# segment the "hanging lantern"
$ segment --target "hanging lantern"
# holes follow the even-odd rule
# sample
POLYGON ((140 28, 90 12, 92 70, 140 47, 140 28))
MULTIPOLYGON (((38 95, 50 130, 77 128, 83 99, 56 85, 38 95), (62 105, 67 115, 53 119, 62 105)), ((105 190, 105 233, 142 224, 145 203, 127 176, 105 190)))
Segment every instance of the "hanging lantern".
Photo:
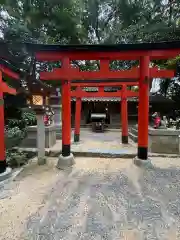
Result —
POLYGON ((43 91, 39 91, 38 93, 38 88, 36 88, 36 90, 35 88, 33 92, 32 90, 32 95, 29 95, 27 99, 27 106, 28 104, 29 108, 31 108, 36 111, 37 109, 38 113, 40 111, 44 111, 48 109, 49 108, 48 104, 49 106, 49 98, 50 92, 46 90, 48 89, 43 89, 43 91))
POLYGON ((43 96, 39 95, 32 95, 32 104, 38 106, 43 106, 44 105, 43 100, 43 96))
POLYGON ((36 72, 36 66, 34 61, 32 68, 33 67, 31 72, 27 75, 26 76, 26 87, 25 87, 27 95, 27 103, 28 107, 39 113, 43 113, 46 111, 50 110, 49 103, 50 94, 54 93, 56 91, 52 87, 37 79, 36 72))
POLYGON ((54 91, 52 87, 40 81, 36 81, 38 80, 32 82, 34 83, 32 85, 30 81, 28 83, 27 106, 36 112, 41 113, 42 111, 42 113, 46 111, 50 110, 49 102, 50 96, 53 92, 54 91))

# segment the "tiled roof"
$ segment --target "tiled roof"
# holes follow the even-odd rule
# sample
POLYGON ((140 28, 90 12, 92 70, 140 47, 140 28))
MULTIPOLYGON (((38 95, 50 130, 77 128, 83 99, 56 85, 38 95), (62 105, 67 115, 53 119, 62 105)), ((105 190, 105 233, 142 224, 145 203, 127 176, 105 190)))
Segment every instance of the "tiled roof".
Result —
MULTIPOLYGON (((82 101, 85 102, 95 102, 99 101, 98 102, 102 101, 103 102, 120 102, 121 100, 121 98, 119 97, 91 97, 85 98, 86 97, 82 98, 82 101)), ((173 103, 174 101, 161 95, 162 94, 156 94, 158 93, 154 94, 150 93, 149 96, 149 102, 151 103, 155 102, 153 103, 173 103)), ((128 101, 133 102, 131 101, 136 102, 138 101, 138 97, 130 97, 132 98, 128 98, 128 101)), ((73 98, 70 100, 75 101, 76 101, 76 98, 73 98)))
MULTIPOLYGON (((98 92, 98 87, 84 87, 83 90, 85 90, 87 92, 98 92)), ((104 91, 107 92, 113 92, 117 90, 118 89, 120 88, 118 87, 104 87, 104 91)))
MULTIPOLYGON (((102 97, 91 97, 85 98, 86 97, 82 98, 82 101, 85 102, 120 102, 121 100, 121 98, 119 97, 113 97, 115 98, 111 97, 111 98, 106 97, 100 98, 102 97)), ((137 101, 137 98, 129 98, 128 101, 137 101)), ((75 101, 76 101, 76 97, 75 99, 74 97, 70 100, 75 101)))

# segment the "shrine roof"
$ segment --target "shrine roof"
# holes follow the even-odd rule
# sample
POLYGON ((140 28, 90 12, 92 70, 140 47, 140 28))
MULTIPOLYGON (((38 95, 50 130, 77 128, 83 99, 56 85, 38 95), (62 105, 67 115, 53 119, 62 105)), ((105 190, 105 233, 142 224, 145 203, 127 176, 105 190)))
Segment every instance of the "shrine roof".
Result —
POLYGON ((27 48, 27 49, 31 50, 35 52, 40 51, 78 51, 82 52, 93 51, 111 52, 116 51, 128 51, 147 50, 162 50, 175 49, 180 48, 180 41, 169 41, 167 42, 147 43, 124 44, 113 44, 109 45, 105 44, 85 45, 62 45, 56 44, 50 45, 44 44, 24 43, 23 43, 27 48))
MULTIPOLYGON (((120 102, 121 100, 121 98, 119 97, 87 97, 89 98, 83 97, 82 100, 84 102, 120 102)), ((128 98, 128 101, 135 101, 136 103, 137 99, 136 97, 135 97, 128 98)), ((77 98, 73 97, 72 96, 71 101, 76 101, 76 99, 77 98)))
POLYGON ((113 83, 111 82, 115 83, 119 83, 124 82, 122 83, 127 82, 127 83, 130 82, 137 83, 137 79, 129 79, 125 78, 127 79, 118 79, 120 80, 116 79, 100 79, 96 80, 98 79, 92 80, 83 80, 85 81, 79 80, 73 80, 70 82, 75 83, 109 83, 109 82, 113 83))
MULTIPOLYGON (((82 100, 84 102, 120 102, 121 100, 121 98, 119 97, 87 97, 89 98, 83 97, 82 100)), ((152 103, 168 103, 173 104, 174 102, 174 101, 168 98, 163 96, 163 95, 156 93, 151 93, 150 91, 149 98, 149 102, 152 103)), ((128 98, 128 101, 133 102, 131 101, 135 102, 138 102, 138 97, 132 97, 128 98)), ((77 98, 73 97, 72 96, 71 101, 76 101, 76 99, 77 98)))

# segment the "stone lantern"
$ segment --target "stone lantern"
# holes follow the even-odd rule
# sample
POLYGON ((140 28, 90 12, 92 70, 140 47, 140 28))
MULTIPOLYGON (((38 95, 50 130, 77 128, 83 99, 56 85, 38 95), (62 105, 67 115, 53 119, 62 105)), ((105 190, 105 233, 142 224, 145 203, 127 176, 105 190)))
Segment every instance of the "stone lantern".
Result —
POLYGON ((34 111, 35 111, 36 115, 37 122, 37 126, 32 126, 27 130, 30 132, 30 136, 35 135, 36 141, 32 142, 36 142, 36 146, 38 151, 38 164, 41 165, 46 163, 45 152, 45 147, 49 147, 46 143, 47 138, 49 142, 56 142, 55 127, 51 126, 45 126, 44 119, 45 113, 47 113, 52 112, 52 111, 49 105, 49 98, 50 94, 54 91, 52 87, 43 82, 36 78, 35 62, 34 60, 31 72, 27 73, 25 79, 24 84, 24 88, 26 92, 27 104, 28 107, 34 111), (49 140, 49 135, 51 131, 51 127, 52 128, 54 129, 53 138, 54 136, 54 141, 49 140), (46 131, 48 136, 46 138, 46 131))
POLYGON ((37 142, 36 146, 38 151, 38 164, 41 165, 46 163, 45 152, 46 133, 46 129, 44 121, 44 117, 45 113, 50 111, 50 107, 48 106, 49 102, 49 96, 51 92, 51 87, 50 87, 42 82, 37 80, 27 85, 27 90, 29 94, 27 96, 27 103, 28 107, 35 111, 36 115, 37 123, 37 127, 35 126, 30 128, 31 131, 36 130, 37 135, 36 136, 37 142))

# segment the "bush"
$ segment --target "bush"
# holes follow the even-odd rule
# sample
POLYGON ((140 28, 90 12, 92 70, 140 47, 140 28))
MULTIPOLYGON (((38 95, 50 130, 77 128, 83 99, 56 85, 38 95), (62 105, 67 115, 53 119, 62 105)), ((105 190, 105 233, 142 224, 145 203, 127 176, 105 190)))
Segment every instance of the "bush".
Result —
POLYGON ((6 131, 5 132, 7 137, 10 138, 15 138, 13 137, 20 138, 18 139, 24 138, 24 131, 22 131, 19 127, 16 127, 12 128, 6 128, 6 131))
POLYGON ((27 126, 31 126, 36 124, 36 114, 34 112, 30 111, 28 112, 23 112, 22 115, 22 120, 25 124, 27 126))
POLYGON ((7 127, 5 131, 5 137, 6 149, 10 149, 14 147, 19 145, 26 135, 26 133, 25 129, 21 130, 19 127, 9 128, 7 127))
POLYGON ((7 162, 8 165, 13 168, 16 167, 20 167, 20 166, 25 164, 28 160, 28 158, 27 154, 23 153, 13 149, 13 147, 17 147, 25 137, 26 136, 26 132, 27 126, 35 125, 36 123, 36 116, 34 112, 30 111, 23 111, 21 115, 21 119, 8 119, 7 121, 7 125, 5 131, 6 154, 6 158, 7 162))
POLYGON ((19 167, 23 165, 28 162, 27 154, 23 153, 24 152, 14 151, 10 150, 9 152, 7 149, 6 154, 6 160, 8 165, 12 168, 19 167))
POLYGON ((31 126, 36 124, 36 116, 34 112, 22 112, 21 119, 9 119, 7 120, 7 124, 8 128, 13 128, 18 126, 21 129, 23 129, 27 127, 27 126, 31 126))

